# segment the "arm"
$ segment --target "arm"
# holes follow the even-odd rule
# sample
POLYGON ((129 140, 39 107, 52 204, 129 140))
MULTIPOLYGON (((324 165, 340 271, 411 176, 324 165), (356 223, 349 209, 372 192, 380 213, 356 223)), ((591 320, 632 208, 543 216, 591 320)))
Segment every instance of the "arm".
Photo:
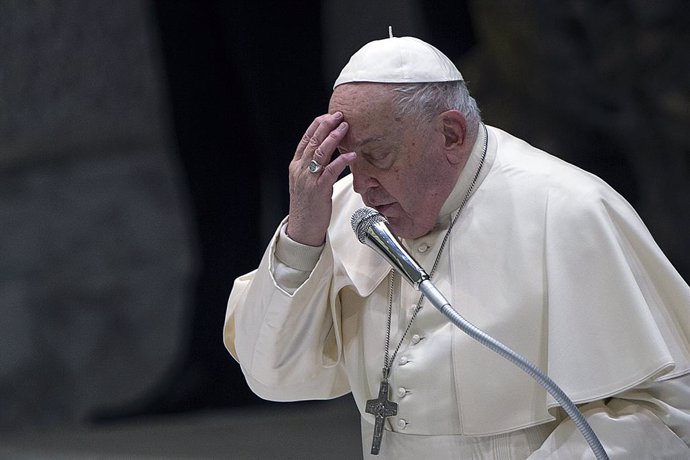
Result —
MULTIPOLYGON (((603 401, 597 401, 581 406, 581 410, 596 433, 611 459, 622 458, 690 458, 690 374, 668 380, 646 383, 603 401)), ((571 420, 567 419, 558 425, 541 447, 530 456, 530 460, 552 459, 594 458, 588 445, 571 420)))
POLYGON ((306 272, 306 278, 297 288, 282 287, 274 273, 284 271, 282 278, 300 279, 305 273, 280 263, 275 256, 278 237, 276 236, 266 252, 258 269, 236 280, 229 299, 224 328, 224 342, 230 352, 240 364, 249 385, 256 394, 266 399, 279 400, 325 399, 339 396, 348 392, 349 388, 340 362, 340 349, 337 336, 338 327, 334 320, 337 304, 331 289, 332 261, 329 250, 324 250, 312 272, 306 272))
POLYGON ((323 115, 314 120, 299 143, 290 166, 290 213, 287 223, 283 225, 267 250, 258 269, 236 280, 228 302, 224 331, 224 341, 229 351, 239 362, 252 390, 266 399, 287 400, 337 397, 347 392, 347 381, 338 363, 339 357, 336 317, 337 299, 331 288, 332 263, 331 250, 322 251, 331 215, 333 186, 339 175, 354 158, 354 154, 344 154, 330 162, 333 152, 347 132, 348 126, 341 113, 323 115), (307 167, 313 159, 325 167, 314 175, 307 167))

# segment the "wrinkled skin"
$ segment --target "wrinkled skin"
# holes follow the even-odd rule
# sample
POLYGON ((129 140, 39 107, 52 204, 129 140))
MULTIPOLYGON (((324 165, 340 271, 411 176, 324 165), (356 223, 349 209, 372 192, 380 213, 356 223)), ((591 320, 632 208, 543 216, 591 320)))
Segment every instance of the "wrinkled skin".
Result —
POLYGON ((290 214, 287 230, 288 236, 301 243, 314 246, 323 244, 331 213, 331 197, 333 185, 342 171, 349 166, 353 175, 353 189, 362 196, 365 204, 378 210, 388 219, 392 231, 401 238, 418 238, 433 230, 441 207, 450 193, 466 161, 472 146, 467 135, 465 118, 455 110, 440 113, 429 123, 417 123, 412 117, 396 118, 392 102, 392 94, 387 84, 353 83, 339 86, 334 90, 329 106, 329 113, 316 118, 306 132, 298 146, 290 168, 290 214), (306 169, 312 159, 326 166, 321 173, 313 174, 306 169), (337 149, 341 154, 331 161, 337 149))

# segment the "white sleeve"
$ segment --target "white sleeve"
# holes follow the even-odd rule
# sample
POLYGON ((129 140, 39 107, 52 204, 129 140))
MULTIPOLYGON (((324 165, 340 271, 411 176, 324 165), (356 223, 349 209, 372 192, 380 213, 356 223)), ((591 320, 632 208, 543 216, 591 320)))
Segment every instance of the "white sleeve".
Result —
POLYGON ((306 281, 316 265, 320 256, 324 246, 315 247, 304 245, 293 240, 287 235, 286 230, 287 223, 283 222, 277 237, 273 268, 273 275, 277 284, 288 293, 292 294, 306 281))
MULTIPOLYGON (((579 408, 596 434, 611 459, 649 458, 672 459, 690 459, 690 374, 672 379, 643 384, 604 401, 597 401, 583 405, 579 408)), ((595 458, 587 442, 571 420, 568 419, 559 424, 539 449, 530 456, 529 460, 544 459, 556 460, 585 459, 595 458)))
POLYGON ((337 293, 332 290, 333 260, 331 251, 321 248, 303 247, 297 243, 286 240, 282 242, 297 245, 297 267, 292 266, 291 253, 276 249, 281 231, 277 231, 256 270, 236 279, 229 297, 223 333, 225 347, 240 364, 248 384, 255 393, 265 399, 280 401, 335 398, 349 392, 349 385, 341 360, 341 348, 337 293), (305 265, 299 264, 317 252, 314 268, 308 271, 305 265), (285 278, 286 287, 280 285, 274 276, 277 271, 285 278), (306 272, 305 280, 298 272, 306 272), (275 264, 282 264, 278 270, 275 264))

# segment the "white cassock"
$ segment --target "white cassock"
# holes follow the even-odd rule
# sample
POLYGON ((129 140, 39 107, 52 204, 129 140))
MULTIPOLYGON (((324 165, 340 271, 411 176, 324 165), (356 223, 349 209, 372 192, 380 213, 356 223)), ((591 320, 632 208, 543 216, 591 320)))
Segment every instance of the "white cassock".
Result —
MULTIPOLYGON (((600 179, 539 150, 498 129, 489 127, 486 157, 473 192, 455 224, 432 281, 465 318, 545 371, 580 407, 612 458, 690 458, 690 288, 673 268, 630 205, 600 179)), ((366 400, 377 397, 381 375, 387 319, 390 266, 369 248, 359 243, 349 224, 352 213, 363 205, 348 176, 337 183, 333 195, 333 216, 324 247, 306 247, 288 239, 282 223, 256 270, 237 279, 230 296, 224 330, 225 346, 239 362, 252 390, 265 399, 280 401, 335 398, 351 391, 362 415, 363 455, 369 456, 374 417, 364 412, 366 400)), ((565 458, 594 458, 586 442, 546 391, 518 368, 465 335, 427 303, 406 335, 391 371, 391 399, 398 403, 398 415, 387 419, 379 458, 565 458)), ((403 241, 419 263, 429 272, 451 219, 465 195, 481 159, 485 133, 481 133, 455 189, 443 207, 436 229, 422 238, 403 241)), ((420 294, 396 276, 394 284, 391 349, 395 348, 420 294)))

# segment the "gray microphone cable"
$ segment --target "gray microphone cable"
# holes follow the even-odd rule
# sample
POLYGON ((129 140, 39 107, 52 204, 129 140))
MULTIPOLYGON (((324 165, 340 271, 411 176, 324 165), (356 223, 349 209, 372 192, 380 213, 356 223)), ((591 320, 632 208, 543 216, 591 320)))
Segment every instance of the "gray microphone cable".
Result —
POLYGON ((545 374, 540 369, 525 358, 478 328, 463 318, 450 304, 430 280, 428 275, 397 240, 388 227, 388 220, 373 208, 363 207, 352 213, 351 225, 359 241, 373 249, 387 260, 415 289, 420 290, 431 303, 455 325, 472 338, 511 362, 528 374, 548 392, 561 406, 570 417, 584 437, 598 460, 605 460, 609 458, 601 443, 587 421, 577 407, 556 383, 545 374))

